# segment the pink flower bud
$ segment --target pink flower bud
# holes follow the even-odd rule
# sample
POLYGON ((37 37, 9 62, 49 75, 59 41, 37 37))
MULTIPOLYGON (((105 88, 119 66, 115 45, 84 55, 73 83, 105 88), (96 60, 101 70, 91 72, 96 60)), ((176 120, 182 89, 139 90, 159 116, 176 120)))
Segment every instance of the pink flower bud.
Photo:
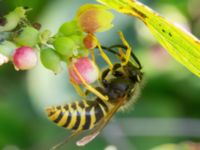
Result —
POLYGON ((0 66, 6 63, 8 63, 9 59, 9 58, 0 53, 0 66))
POLYGON ((37 56, 36 52, 30 47, 24 46, 22 47, 21 47, 17 49, 16 50, 13 56, 13 62, 15 66, 15 69, 18 70, 25 70, 32 69, 37 63, 37 56))
POLYGON ((70 63, 68 67, 69 73, 70 78, 74 80, 77 84, 82 84, 81 80, 80 79, 77 75, 75 71, 74 70, 73 66, 75 67, 80 74, 83 79, 89 84, 92 83, 98 79, 99 73, 98 67, 94 64, 94 62, 87 57, 81 57, 83 58, 73 59, 70 63))

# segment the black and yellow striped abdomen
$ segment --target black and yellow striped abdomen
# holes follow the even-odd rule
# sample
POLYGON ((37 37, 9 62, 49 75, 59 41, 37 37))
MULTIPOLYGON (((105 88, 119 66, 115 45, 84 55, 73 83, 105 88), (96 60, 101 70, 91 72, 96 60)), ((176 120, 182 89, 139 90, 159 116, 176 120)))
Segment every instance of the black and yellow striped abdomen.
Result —
POLYGON ((94 101, 83 101, 77 102, 79 101, 73 102, 75 103, 68 104, 64 106, 50 107, 46 109, 48 114, 49 119, 51 120, 59 126, 69 129, 76 130, 76 131, 92 129, 102 118, 106 116, 109 110, 108 104, 107 104, 100 99, 98 98, 94 101))

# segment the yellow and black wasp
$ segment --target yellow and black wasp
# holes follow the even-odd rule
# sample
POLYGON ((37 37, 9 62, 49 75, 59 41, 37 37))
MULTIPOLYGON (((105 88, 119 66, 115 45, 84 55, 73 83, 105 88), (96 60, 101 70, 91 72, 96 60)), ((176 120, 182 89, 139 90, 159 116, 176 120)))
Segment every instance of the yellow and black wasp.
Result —
MULTIPOLYGON (((122 33, 120 31, 120 36, 122 41, 124 45, 117 45, 109 47, 109 48, 101 46, 101 48, 115 54, 120 58, 120 62, 111 65, 103 71, 99 80, 101 86, 93 88, 93 87, 86 88, 88 93, 96 93, 92 91, 96 91, 102 95, 100 96, 97 95, 93 101, 85 99, 81 101, 76 101, 72 103, 61 106, 56 106, 50 107, 46 109, 48 114, 49 119, 51 120, 59 126, 72 130, 74 131, 70 136, 61 143, 51 149, 56 149, 66 142, 71 138, 86 130, 92 130, 90 134, 86 136, 76 143, 79 145, 84 145, 86 144, 96 137, 109 121, 112 117, 118 110, 127 106, 130 102, 134 102, 135 97, 139 92, 143 76, 142 68, 140 63, 136 56, 132 52, 131 48, 125 39, 122 33), (114 48, 118 48, 119 52, 115 51, 114 48), (102 99, 103 96, 106 99, 102 99), (126 52, 123 51, 126 50, 126 52)), ((106 61, 111 61, 106 58, 108 60, 106 61)))

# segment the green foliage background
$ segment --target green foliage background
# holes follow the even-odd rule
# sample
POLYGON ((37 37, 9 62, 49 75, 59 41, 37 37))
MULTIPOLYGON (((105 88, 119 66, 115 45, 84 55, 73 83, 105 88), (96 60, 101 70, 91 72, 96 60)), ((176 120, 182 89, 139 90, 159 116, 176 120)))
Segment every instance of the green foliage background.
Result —
MULTIPOLYGON (((127 150, 148 150, 155 146, 166 143, 177 143, 187 141, 199 142, 200 136, 200 128, 197 128, 194 133, 194 126, 199 125, 200 112, 199 89, 200 89, 199 78, 194 75, 172 59, 158 44, 148 31, 149 30, 137 20, 114 12, 116 16, 115 23, 115 28, 107 33, 102 33, 98 35, 104 45, 109 45, 121 42, 117 36, 117 31, 122 30, 130 43, 134 46, 134 50, 144 67, 145 79, 144 87, 138 100, 133 109, 125 113, 118 113, 113 122, 99 137, 90 144, 82 148, 75 147, 75 140, 73 140, 62 149, 66 148, 76 150, 80 149, 85 150, 101 150, 111 144, 117 146, 119 150, 123 148, 127 150), (115 127, 116 132, 122 132, 124 136, 112 137, 112 133, 106 134, 111 129, 115 127), (178 119, 176 118, 185 120, 179 124, 174 124, 173 119, 178 119), (133 124, 127 124, 130 122, 121 122, 126 119, 133 120, 133 124), (129 130, 138 131, 135 134, 127 134, 129 130), (154 122, 154 119, 160 119, 160 126, 154 122), (139 131, 137 129, 142 130, 141 126, 145 126, 145 131, 139 131), (155 134, 151 132, 151 129, 157 129, 155 134), (189 124, 193 121, 197 123, 193 126, 189 124), (158 126, 156 128, 150 126, 152 123, 158 126), (120 141, 123 143, 120 148, 120 141), (172 130, 175 134, 170 134, 172 130)), ((51 103, 60 104, 60 99, 65 99, 61 103, 66 103, 76 98, 75 93, 72 93, 73 89, 68 82, 66 70, 62 75, 55 76, 56 84, 53 80, 54 75, 40 66, 32 71, 28 72, 16 72, 11 63, 0 67, 0 149, 17 150, 17 149, 32 150, 43 150, 47 149, 61 140, 70 133, 56 126, 48 120, 43 110, 44 106, 50 105, 51 103), (56 100, 52 100, 42 99, 47 95, 55 92, 56 100), (50 75, 52 80, 48 80, 50 75), (65 85, 62 85, 63 81, 65 85)), ((33 8, 28 17, 33 21, 37 21, 41 22, 44 28, 49 28, 55 32, 59 26, 65 21, 72 19, 76 9, 82 4, 88 2, 96 2, 93 0, 87 0, 83 1, 79 0, 59 0, 55 1, 51 0, 0 0, 0 14, 2 15, 12 10, 17 6, 28 6, 33 8)), ((178 22, 182 20, 189 26, 193 34, 200 38, 200 31, 199 27, 200 21, 200 12, 198 7, 200 4, 199 0, 169 0, 167 1, 163 0, 159 1, 153 0, 140 0, 142 2, 156 10, 164 16, 170 17, 178 22), (178 14, 175 19, 171 14, 178 14)), ((105 65, 99 57, 98 58, 100 67, 105 65)))

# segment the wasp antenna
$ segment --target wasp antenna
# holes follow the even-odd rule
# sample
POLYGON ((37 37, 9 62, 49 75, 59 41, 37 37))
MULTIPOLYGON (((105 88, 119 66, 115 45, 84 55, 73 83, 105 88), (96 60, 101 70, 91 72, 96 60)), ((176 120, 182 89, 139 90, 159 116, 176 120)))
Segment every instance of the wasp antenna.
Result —
POLYGON ((131 55, 134 60, 137 64, 138 65, 138 69, 142 69, 142 66, 139 60, 133 52, 131 52, 131 55))
POLYGON ((120 56, 120 54, 116 51, 112 49, 118 47, 118 45, 114 45, 110 47, 102 46, 101 44, 102 49, 103 49, 109 52, 117 55, 120 56))

